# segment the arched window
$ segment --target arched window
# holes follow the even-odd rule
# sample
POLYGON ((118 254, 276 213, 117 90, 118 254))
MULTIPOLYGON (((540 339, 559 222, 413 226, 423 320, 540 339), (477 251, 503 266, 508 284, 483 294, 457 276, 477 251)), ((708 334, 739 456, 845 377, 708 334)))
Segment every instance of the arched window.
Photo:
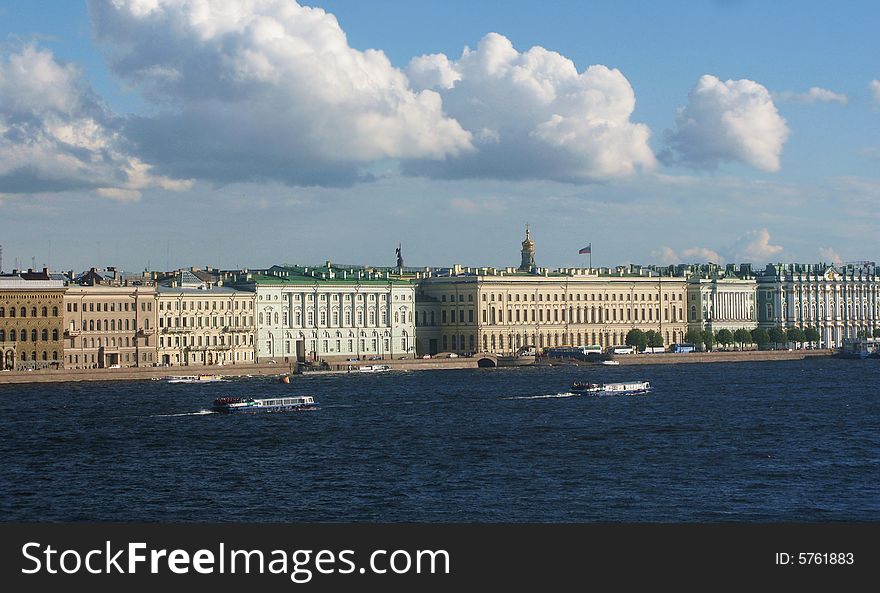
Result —
POLYGON ((31 310, 31 317, 37 317, 37 309, 36 307, 32 307, 31 310))
POLYGON ((41 311, 42 317, 47 317, 48 315, 48 308, 44 306, 41 311))
POLYGON ((149 330, 150 328, 150 322, 148 318, 144 319, 144 328, 145 330, 149 330))
POLYGON ((279 324, 279 315, 276 311, 274 314, 274 323, 275 325, 279 324))
POLYGON ((23 318, 27 316, 27 312, 25 307, 21 307, 20 310, 20 316, 23 318))
POLYGON ((58 359, 58 353, 57 351, 53 351, 52 354, 52 359, 53 361, 57 361, 58 359))
POLYGON ((16 332, 15 330, 11 330, 10 333, 10 341, 16 342, 16 332))
POLYGON ((110 329, 114 332, 116 328, 116 324, 115 319, 114 320, 110 320, 110 325, 111 323, 110 329))
POLYGON ((4 307, 0 307, 0 318, 4 318, 5 316, 5 309, 4 307))
POLYGON ((48 355, 47 351, 42 351, 41 356, 41 357, 43 361, 47 361, 48 359, 48 355))
POLYGON ((31 340, 32 342, 36 342, 37 340, 37 331, 38 330, 35 329, 31 330, 31 340))
POLYGON ((89 331, 94 331, 94 320, 89 320, 89 331))
POLYGON ((27 341, 27 331, 25 330, 20 330, 19 335, 20 337, 20 341, 25 342, 27 341))
POLYGON ((48 331, 47 329, 43 329, 41 333, 41 340, 44 341, 48 341, 48 331))
POLYGON ((6 335, 5 330, 0 329, 0 342, 4 342, 5 340, 6 335))
POLYGON ((52 315, 53 317, 57 317, 58 315, 58 307, 56 306, 52 308, 52 315))
POLYGON ((22 361, 26 361, 27 360, 27 356, 25 352, 22 352, 21 355, 21 359, 22 361))
POLYGON ((109 320, 105 319, 103 321, 103 327, 104 331, 108 331, 109 325, 108 321, 109 320))

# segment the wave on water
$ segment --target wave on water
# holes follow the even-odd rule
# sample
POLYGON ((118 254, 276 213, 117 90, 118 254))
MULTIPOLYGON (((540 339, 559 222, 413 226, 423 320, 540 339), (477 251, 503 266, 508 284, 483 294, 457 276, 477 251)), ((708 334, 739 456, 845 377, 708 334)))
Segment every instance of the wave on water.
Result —
POLYGON ((502 398, 508 400, 526 400, 537 399, 560 398, 565 398, 578 396, 579 395, 571 392, 563 392, 561 393, 540 395, 530 396, 518 396, 502 398))
POLYGON ((154 415, 151 417, 172 417, 195 416, 206 415, 218 413, 212 410, 201 410, 196 412, 179 413, 173 414, 160 414, 154 415))

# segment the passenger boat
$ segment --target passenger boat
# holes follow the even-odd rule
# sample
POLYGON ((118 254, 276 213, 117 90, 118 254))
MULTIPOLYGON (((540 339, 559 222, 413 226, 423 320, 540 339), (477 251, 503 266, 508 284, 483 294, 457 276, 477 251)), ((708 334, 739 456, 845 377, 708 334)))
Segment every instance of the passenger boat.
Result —
POLYGON ((212 407, 212 411, 224 413, 248 413, 281 412, 312 411, 318 409, 318 405, 315 401, 313 396, 297 396, 295 397, 288 397, 265 399, 260 399, 237 397, 222 397, 215 400, 212 407))
POLYGON ((167 383, 196 383, 219 382, 226 381, 223 377, 217 375, 205 374, 199 374, 201 375, 179 376, 171 376, 166 378, 167 383))
POLYGON ((366 365, 358 367, 358 372, 383 372, 390 371, 391 367, 388 365, 366 365))
POLYGON ((620 364, 619 361, 613 360, 602 360, 600 364, 608 366, 617 366, 620 364))
POLYGON ((587 395, 643 395, 653 391, 649 382, 630 382, 595 384, 597 383, 580 383, 576 382, 572 384, 571 390, 573 393, 587 395))

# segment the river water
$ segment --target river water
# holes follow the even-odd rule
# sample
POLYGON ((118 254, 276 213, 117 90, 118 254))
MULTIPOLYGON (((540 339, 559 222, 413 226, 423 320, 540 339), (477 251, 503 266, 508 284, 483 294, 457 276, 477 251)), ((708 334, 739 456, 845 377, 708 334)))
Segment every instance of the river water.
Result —
POLYGON ((294 377, 288 386, 263 376, 205 385, 171 384, 153 381, 0 386, 3 409, 0 419, 0 510, 3 521, 186 521, 553 522, 880 521, 880 360, 815 359, 804 361, 627 366, 613 367, 488 369, 294 377), (322 404, 318 412, 233 416, 207 412, 213 399, 222 395, 267 396, 311 394, 322 404), (566 388, 574 381, 651 381, 656 391, 644 397, 573 397, 566 388))

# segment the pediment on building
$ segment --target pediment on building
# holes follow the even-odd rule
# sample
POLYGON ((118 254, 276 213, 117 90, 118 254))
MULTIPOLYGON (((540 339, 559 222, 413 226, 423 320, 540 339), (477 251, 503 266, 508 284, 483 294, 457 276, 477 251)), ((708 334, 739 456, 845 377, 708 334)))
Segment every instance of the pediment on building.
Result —
POLYGON ((837 280, 840 275, 840 272, 836 270, 835 266, 829 266, 823 274, 823 279, 829 281, 833 281, 837 280))

